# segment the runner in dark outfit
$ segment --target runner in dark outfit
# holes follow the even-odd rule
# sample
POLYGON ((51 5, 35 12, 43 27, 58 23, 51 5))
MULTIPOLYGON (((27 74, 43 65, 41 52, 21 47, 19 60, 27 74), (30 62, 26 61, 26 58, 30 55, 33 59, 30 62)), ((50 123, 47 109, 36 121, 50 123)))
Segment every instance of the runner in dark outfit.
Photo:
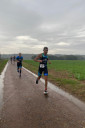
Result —
POLYGON ((21 53, 18 54, 20 55, 16 57, 17 63, 17 72, 21 73, 18 75, 21 77, 22 66, 23 56, 22 58, 21 53))
POLYGON ((16 57, 14 55, 13 57, 14 65, 15 63, 16 57))
POLYGON ((47 61, 48 61, 50 65, 51 63, 49 60, 47 55, 48 51, 48 47, 44 47, 43 52, 44 50, 44 52, 38 55, 34 60, 34 61, 39 62, 40 62, 38 72, 38 78, 36 79, 36 83, 37 85, 40 78, 41 78, 42 72, 44 72, 45 82, 45 90, 44 94, 45 94, 49 93, 47 91, 47 84, 48 72, 47 65, 47 61))
POLYGON ((13 59, 11 55, 10 60, 12 65, 12 59, 13 59))

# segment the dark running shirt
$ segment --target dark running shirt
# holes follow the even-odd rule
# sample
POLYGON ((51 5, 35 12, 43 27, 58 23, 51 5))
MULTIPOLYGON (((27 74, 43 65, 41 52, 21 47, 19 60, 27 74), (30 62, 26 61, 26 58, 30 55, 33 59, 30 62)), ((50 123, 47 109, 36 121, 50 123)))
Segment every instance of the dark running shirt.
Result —
POLYGON ((14 56, 13 59, 14 60, 17 58, 14 56))
POLYGON ((19 62, 16 63, 21 63, 22 64, 23 57, 21 56, 22 57, 18 56, 16 58, 19 62))
POLYGON ((42 68, 48 67, 47 66, 48 56, 46 54, 45 56, 43 52, 42 55, 43 56, 39 59, 43 61, 41 63, 40 61, 39 67, 42 68))

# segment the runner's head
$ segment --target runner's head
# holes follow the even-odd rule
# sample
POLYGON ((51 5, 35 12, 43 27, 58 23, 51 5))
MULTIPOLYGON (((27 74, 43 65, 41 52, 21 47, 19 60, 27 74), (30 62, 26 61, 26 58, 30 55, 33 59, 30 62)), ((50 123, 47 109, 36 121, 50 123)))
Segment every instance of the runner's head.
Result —
POLYGON ((44 47, 43 50, 45 55, 46 54, 48 53, 48 47, 44 47))
POLYGON ((21 57, 21 53, 19 53, 20 58, 21 57))

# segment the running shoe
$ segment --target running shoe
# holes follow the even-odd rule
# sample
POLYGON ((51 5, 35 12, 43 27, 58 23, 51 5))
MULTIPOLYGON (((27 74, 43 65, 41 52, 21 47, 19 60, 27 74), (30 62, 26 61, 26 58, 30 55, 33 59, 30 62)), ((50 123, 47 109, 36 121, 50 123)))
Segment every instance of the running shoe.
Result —
POLYGON ((45 89, 44 94, 48 94, 48 91, 46 90, 45 89))
POLYGON ((38 84, 38 79, 36 79, 36 84, 38 84))

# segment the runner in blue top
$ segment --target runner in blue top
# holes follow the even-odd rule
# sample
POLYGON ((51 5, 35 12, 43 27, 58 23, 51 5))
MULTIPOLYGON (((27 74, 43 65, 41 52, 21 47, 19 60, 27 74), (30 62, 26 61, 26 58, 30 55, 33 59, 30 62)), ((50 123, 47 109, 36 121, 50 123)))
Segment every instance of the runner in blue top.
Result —
POLYGON ((47 91, 47 82, 48 74, 47 63, 48 61, 50 65, 51 63, 49 60, 47 55, 48 51, 48 47, 44 47, 43 52, 44 50, 44 52, 38 55, 34 60, 34 61, 39 62, 40 62, 38 72, 38 78, 36 79, 36 83, 37 85, 40 78, 41 78, 42 72, 44 72, 45 82, 45 90, 44 94, 45 94, 49 93, 47 91))
POLYGON ((22 66, 23 56, 22 58, 21 53, 18 54, 20 55, 16 57, 17 63, 17 72, 21 73, 18 75, 21 77, 22 66))

